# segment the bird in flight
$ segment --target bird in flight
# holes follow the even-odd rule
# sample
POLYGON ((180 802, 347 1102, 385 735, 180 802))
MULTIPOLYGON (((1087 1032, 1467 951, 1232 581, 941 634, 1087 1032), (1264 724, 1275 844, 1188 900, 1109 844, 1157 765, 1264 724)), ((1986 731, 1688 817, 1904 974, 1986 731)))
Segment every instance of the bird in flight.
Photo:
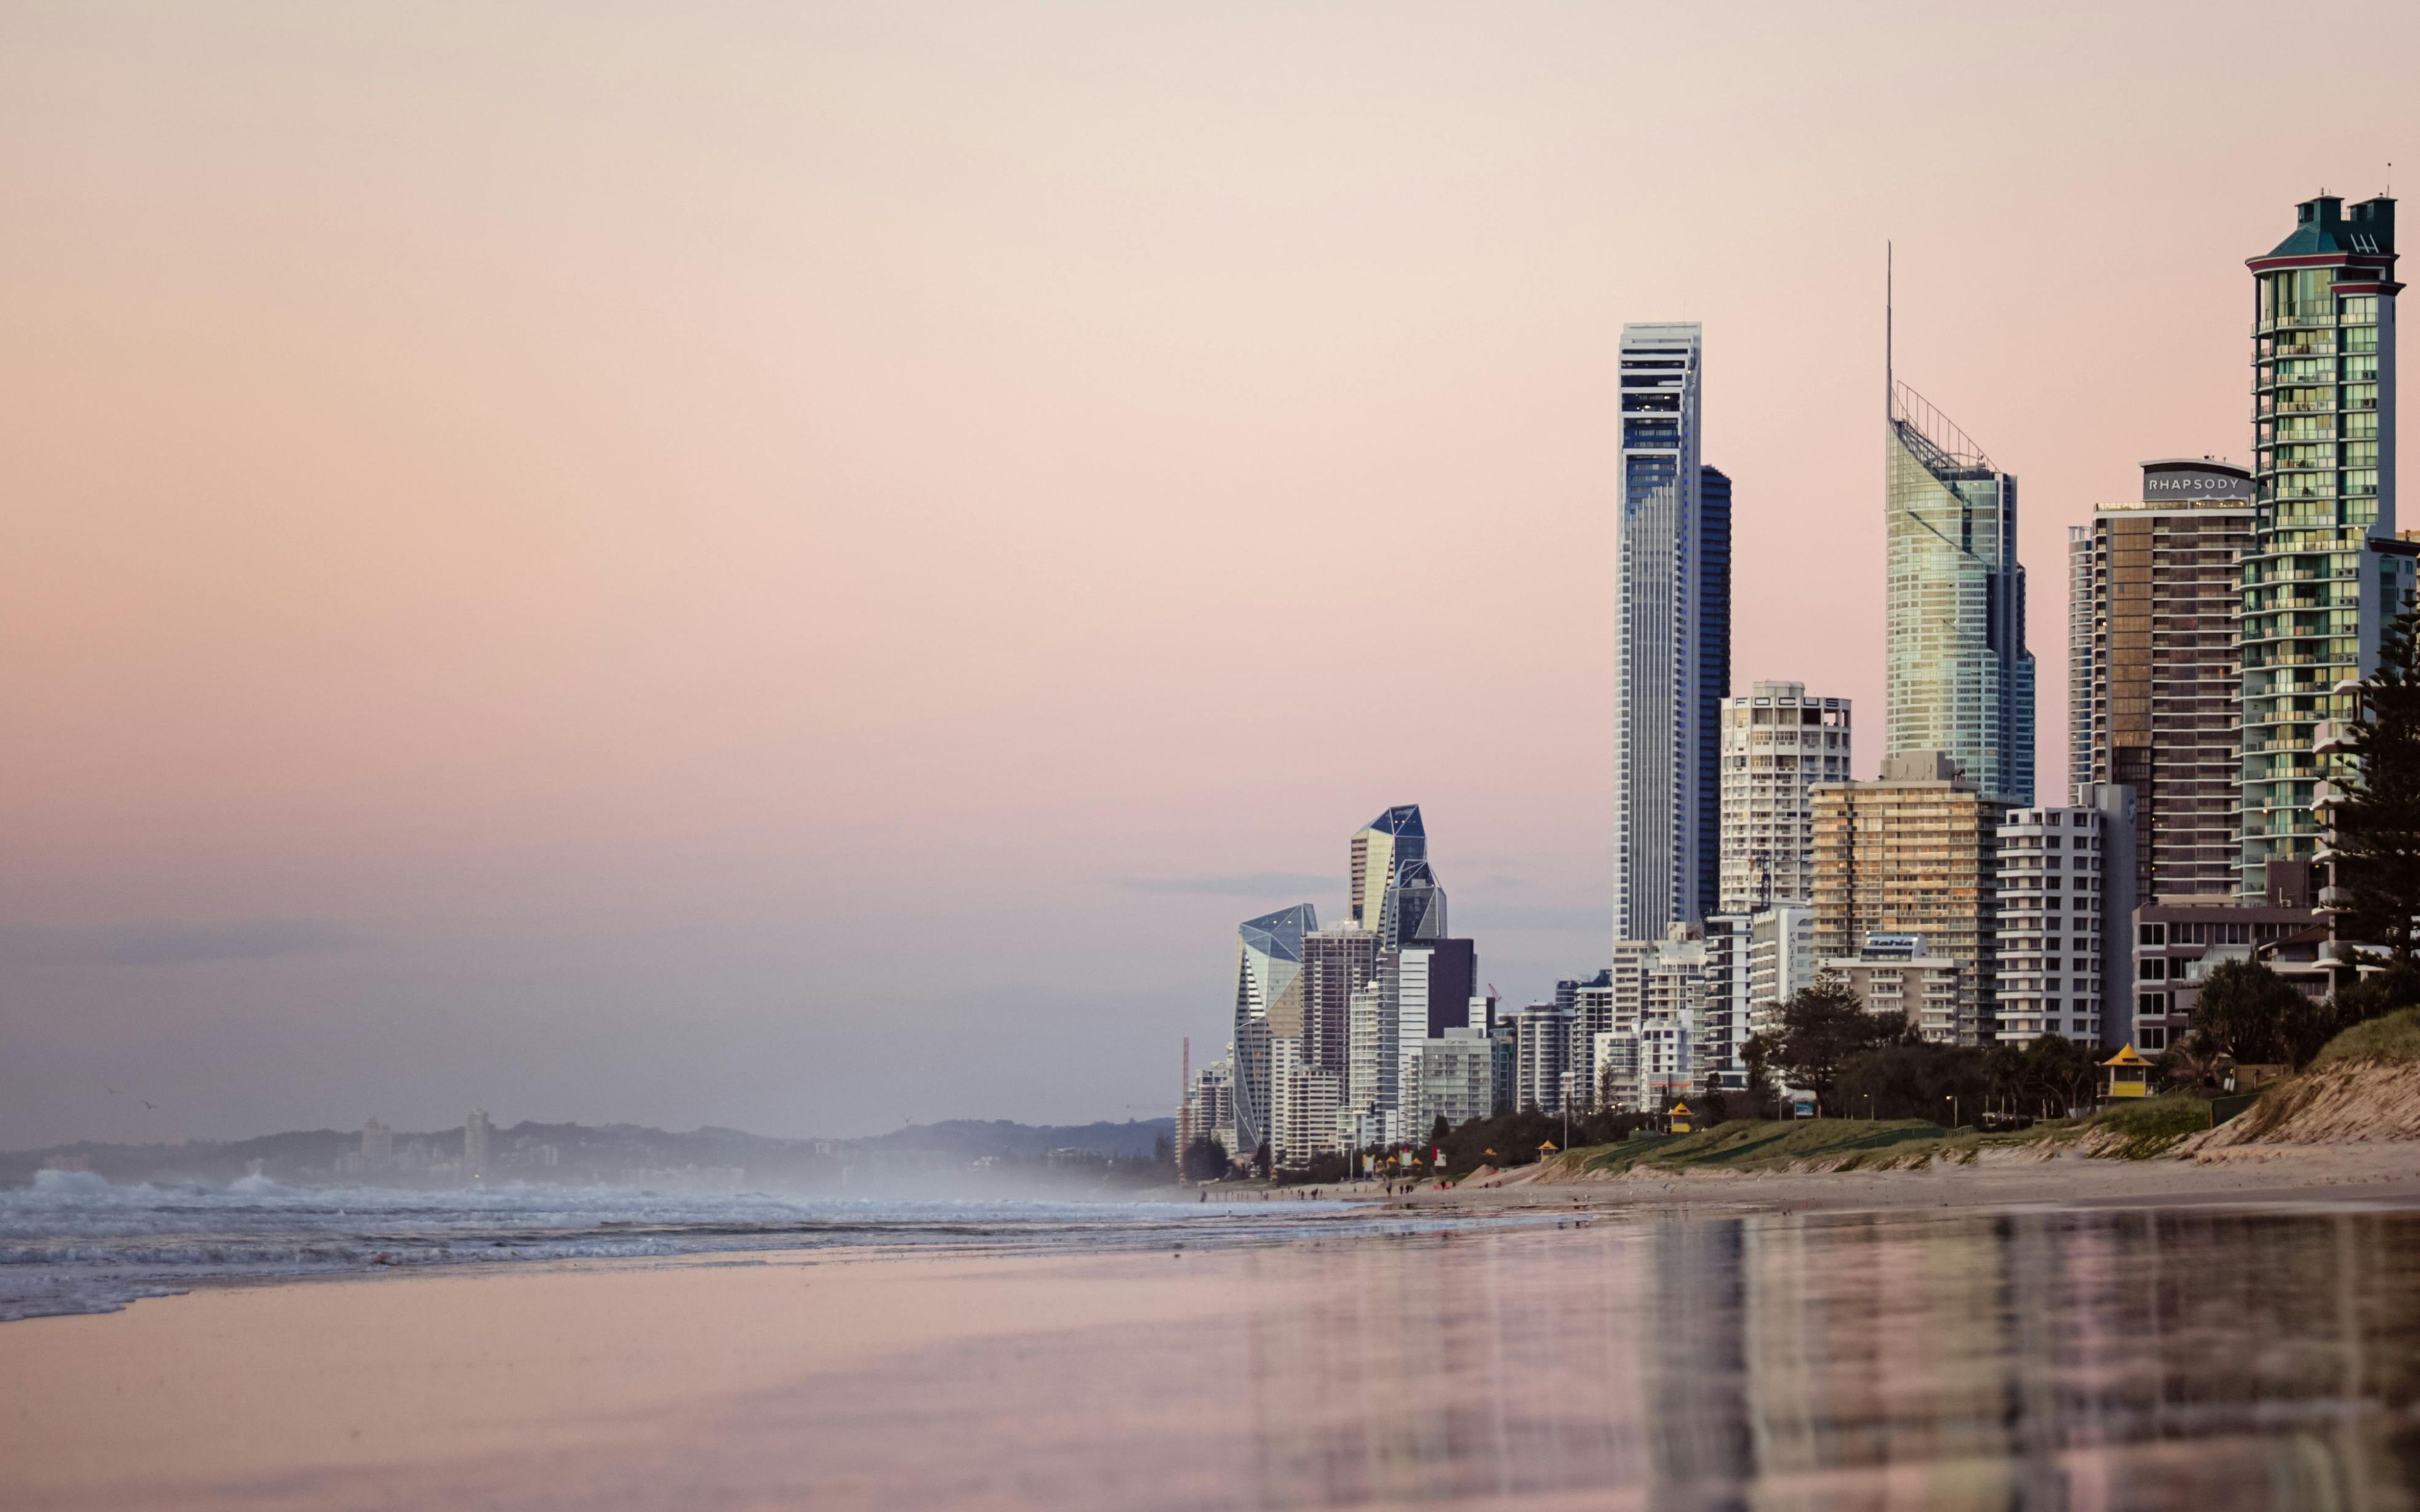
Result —
POLYGON ((109 1086, 105 1083, 103 1083, 104 1091, 112 1095, 117 1095, 121 1090, 109 1086))
POLYGON ((157 1105, 147 1100, 142 1100, 144 1107, 150 1110, 157 1110, 157 1105))

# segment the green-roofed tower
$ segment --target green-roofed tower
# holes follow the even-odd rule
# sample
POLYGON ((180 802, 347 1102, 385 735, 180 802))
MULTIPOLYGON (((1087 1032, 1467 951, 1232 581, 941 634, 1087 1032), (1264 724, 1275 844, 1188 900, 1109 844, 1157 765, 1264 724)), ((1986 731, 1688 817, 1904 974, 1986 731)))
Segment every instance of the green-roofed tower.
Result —
POLYGON ((2254 398, 2256 503, 2252 546, 2242 565, 2242 892, 2262 894, 2270 862, 2315 860, 2321 828, 2311 810, 2316 790, 2341 760, 2331 725, 2353 712, 2352 685, 2375 669, 2381 631, 2408 600, 2418 546, 2397 539, 2394 455, 2396 261, 2393 200, 2381 196, 2347 208, 2339 197, 2323 195, 2299 205, 2294 232, 2267 254, 2247 260, 2254 276, 2254 398))

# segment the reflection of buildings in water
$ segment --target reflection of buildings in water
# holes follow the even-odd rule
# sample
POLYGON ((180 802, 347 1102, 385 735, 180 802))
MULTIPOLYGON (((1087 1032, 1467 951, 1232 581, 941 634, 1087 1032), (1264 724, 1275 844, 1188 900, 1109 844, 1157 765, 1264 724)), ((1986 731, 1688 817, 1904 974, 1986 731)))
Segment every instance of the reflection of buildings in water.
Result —
POLYGON ((2401 1507, 2420 1477, 2420 1443, 2404 1443, 2420 1354, 2420 1215, 2254 1215, 2180 1210, 2156 1214, 2076 1212, 1607 1222, 1588 1232, 1433 1235, 1259 1256, 1240 1334, 1255 1494, 1269 1506, 1382 1504, 1638 1489, 1651 1505, 1940 1505, 2401 1507))

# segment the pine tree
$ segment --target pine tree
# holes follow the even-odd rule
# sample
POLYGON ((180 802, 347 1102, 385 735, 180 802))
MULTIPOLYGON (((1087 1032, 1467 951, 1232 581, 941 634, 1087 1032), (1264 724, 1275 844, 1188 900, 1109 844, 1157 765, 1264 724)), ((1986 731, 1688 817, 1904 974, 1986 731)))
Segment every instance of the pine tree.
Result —
POLYGON ((2411 963, 2414 952, 2414 918, 2420 915, 2420 649, 2415 648, 2416 615, 2408 611, 2397 619, 2382 637, 2377 671, 2360 687, 2365 717, 2352 723, 2347 743, 2359 766, 2332 815, 2336 887, 2347 895, 2337 928, 2343 937, 2389 948, 2397 962, 2411 963))

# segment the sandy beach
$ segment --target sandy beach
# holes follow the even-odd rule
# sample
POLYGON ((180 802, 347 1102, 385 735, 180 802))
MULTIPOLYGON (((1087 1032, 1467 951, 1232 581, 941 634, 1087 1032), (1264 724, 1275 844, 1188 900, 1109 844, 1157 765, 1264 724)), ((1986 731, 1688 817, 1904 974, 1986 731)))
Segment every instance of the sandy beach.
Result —
POLYGON ((1533 1219, 1414 1237, 1308 1240, 1232 1250, 1006 1257, 794 1257, 474 1267, 302 1284, 209 1288, 112 1313, 0 1326, 0 1507, 20 1508, 760 1507, 1715 1506, 1941 1505, 1999 1507, 2048 1476, 2072 1505, 2297 1505, 2306 1473, 2371 1486, 2370 1505, 2403 1505, 2394 1436, 2411 1422, 2420 1346, 2420 1282, 2393 1257, 2420 1239, 2420 1184, 2403 1149, 2259 1160, 2051 1163, 2046 1168, 1631 1180, 1415 1195, 1409 1205, 1533 1219), (2240 1358, 2228 1343, 2253 1329, 2302 1341, 2290 1355, 2240 1358), (2359 1358, 2361 1412, 2345 1403, 2344 1357, 2359 1358), (2283 1487, 2286 1500, 2242 1500, 2243 1486, 2283 1487))

